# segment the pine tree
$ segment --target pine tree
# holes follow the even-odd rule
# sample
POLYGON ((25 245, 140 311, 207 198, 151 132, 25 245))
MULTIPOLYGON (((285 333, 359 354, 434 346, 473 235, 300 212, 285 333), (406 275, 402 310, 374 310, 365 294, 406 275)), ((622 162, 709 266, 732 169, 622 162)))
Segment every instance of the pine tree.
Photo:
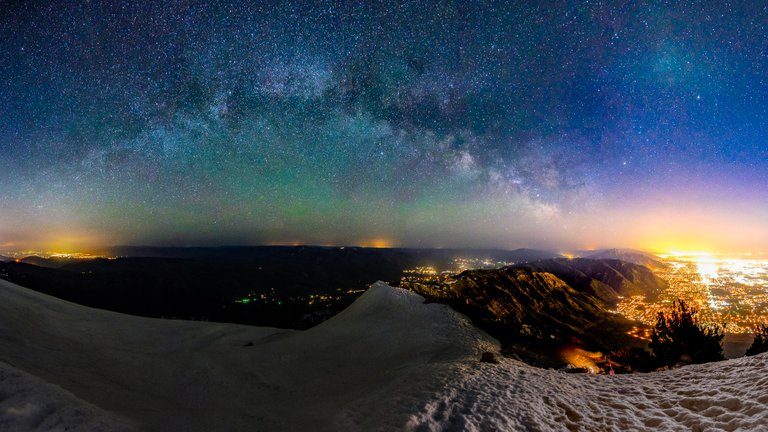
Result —
POLYGON ((756 327, 755 333, 755 337, 752 344, 746 352, 747 357, 765 352, 768 352, 768 325, 764 324, 761 324, 756 327))
POLYGON ((691 363, 701 363, 724 360, 721 342, 724 336, 723 328, 719 326, 707 327, 700 325, 696 317, 697 310, 688 306, 683 300, 673 301, 673 307, 670 313, 659 312, 649 345, 654 355, 661 364, 671 366, 689 358, 691 363))

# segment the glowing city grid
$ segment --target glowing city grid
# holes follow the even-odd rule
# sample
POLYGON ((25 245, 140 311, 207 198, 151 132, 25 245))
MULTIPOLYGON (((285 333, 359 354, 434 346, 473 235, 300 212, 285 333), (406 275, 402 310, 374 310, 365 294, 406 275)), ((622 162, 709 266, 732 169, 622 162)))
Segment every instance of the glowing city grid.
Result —
POLYGON ((617 311, 627 317, 651 325, 655 323, 658 311, 669 309, 674 300, 681 299, 697 308, 700 322, 707 324, 725 324, 727 333, 751 333, 758 323, 768 323, 768 260, 746 258, 728 259, 705 255, 680 256, 669 255, 661 257, 667 266, 653 269, 658 276, 669 282, 669 289, 661 293, 656 301, 650 301, 641 296, 634 296, 622 299, 617 306, 617 311))

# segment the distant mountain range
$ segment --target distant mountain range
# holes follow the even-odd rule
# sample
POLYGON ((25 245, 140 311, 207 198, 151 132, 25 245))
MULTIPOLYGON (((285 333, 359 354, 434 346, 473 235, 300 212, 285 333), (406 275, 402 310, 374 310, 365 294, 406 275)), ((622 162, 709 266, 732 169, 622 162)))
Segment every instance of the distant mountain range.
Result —
MULTIPOLYGON (((22 258, 18 261, 23 263, 47 268, 61 268, 67 265, 79 262, 85 260, 77 258, 54 257, 46 258, 34 255, 22 258)), ((90 259, 85 261, 91 261, 90 259)))
POLYGON ((255 246, 233 247, 149 247, 124 246, 112 248, 108 251, 111 256, 126 257, 183 258, 250 259, 282 259, 287 256, 295 256, 300 254, 311 255, 332 255, 341 251, 346 254, 363 254, 376 255, 384 257, 403 257, 415 264, 421 264, 443 265, 450 264, 453 259, 458 257, 477 258, 484 258, 501 261, 518 262, 526 262, 559 257, 563 256, 556 252, 524 248, 512 250, 491 249, 421 248, 371 248, 343 246, 255 246))
POLYGON ((654 269, 661 268, 667 265, 660 259, 662 258, 650 253, 636 250, 626 249, 607 249, 595 253, 586 255, 585 258, 598 259, 613 259, 641 265, 654 269))

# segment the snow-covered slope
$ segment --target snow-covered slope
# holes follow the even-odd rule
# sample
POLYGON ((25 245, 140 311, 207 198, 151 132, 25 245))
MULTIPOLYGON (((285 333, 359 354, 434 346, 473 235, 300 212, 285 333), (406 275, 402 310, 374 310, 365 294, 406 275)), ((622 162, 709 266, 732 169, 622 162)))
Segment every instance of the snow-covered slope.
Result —
POLYGON ((569 375, 559 372, 534 368, 506 358, 498 365, 477 362, 481 352, 498 350, 497 343, 444 305, 427 304, 417 295, 377 283, 343 313, 316 327, 303 332, 222 324, 145 319, 81 307, 0 281, 0 362, 0 408, 0 430, 10 430, 116 430, 131 428, 146 430, 582 430, 767 430, 768 421, 768 359, 766 355, 651 374, 612 376, 569 375))
MULTIPOLYGON (((420 296, 379 283, 372 287, 355 303, 333 319, 304 332, 221 324, 140 318, 82 307, 0 281, 0 359, 88 402, 110 412, 141 429, 158 431, 400 429, 423 401, 453 375, 457 364, 480 356, 482 350, 497 349, 496 341, 478 331, 464 318, 443 305, 424 305, 420 296)), ((14 391, 0 382, 0 396, 14 391)), ((49 400, 37 400, 42 405, 59 399, 52 392, 49 400)), ((0 417, 8 419, 8 411, 2 411, 0 417)))
POLYGON ((624 375, 574 375, 531 367, 505 358, 502 365, 483 364, 478 367, 462 367, 455 380, 436 392, 409 423, 407 429, 423 431, 452 430, 583 431, 768 431, 768 357, 762 355, 741 359, 686 367, 664 372, 624 375))
POLYGON ((45 430, 129 431, 134 429, 123 420, 77 398, 70 393, 10 366, 0 361, 0 430, 19 432, 45 430))

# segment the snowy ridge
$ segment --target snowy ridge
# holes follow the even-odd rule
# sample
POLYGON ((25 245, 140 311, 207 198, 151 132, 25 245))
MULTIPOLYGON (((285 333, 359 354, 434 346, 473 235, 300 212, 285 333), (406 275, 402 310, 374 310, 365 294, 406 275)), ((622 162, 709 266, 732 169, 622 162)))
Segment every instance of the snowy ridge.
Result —
POLYGON ((768 422, 768 356, 764 355, 650 374, 611 376, 568 375, 557 371, 538 369, 507 358, 498 365, 477 362, 482 351, 498 351, 498 343, 471 325, 467 319, 444 305, 426 304, 420 296, 378 282, 345 311, 325 323, 304 332, 223 324, 146 319, 86 308, 0 281, 0 363, 0 405, 0 430, 125 430, 131 427, 148 431, 331 430, 456 430, 767 430, 768 422))
POLYGON ((338 430, 342 428, 365 430, 400 430, 411 415, 462 362, 473 362, 483 350, 498 350, 498 342, 475 329, 467 319, 443 305, 428 304, 419 296, 378 282, 344 312, 311 330, 301 332, 223 324, 147 319, 83 307, 0 281, 0 359, 66 390, 81 399, 124 418, 142 430, 183 430, 187 431, 244 430, 338 430))

